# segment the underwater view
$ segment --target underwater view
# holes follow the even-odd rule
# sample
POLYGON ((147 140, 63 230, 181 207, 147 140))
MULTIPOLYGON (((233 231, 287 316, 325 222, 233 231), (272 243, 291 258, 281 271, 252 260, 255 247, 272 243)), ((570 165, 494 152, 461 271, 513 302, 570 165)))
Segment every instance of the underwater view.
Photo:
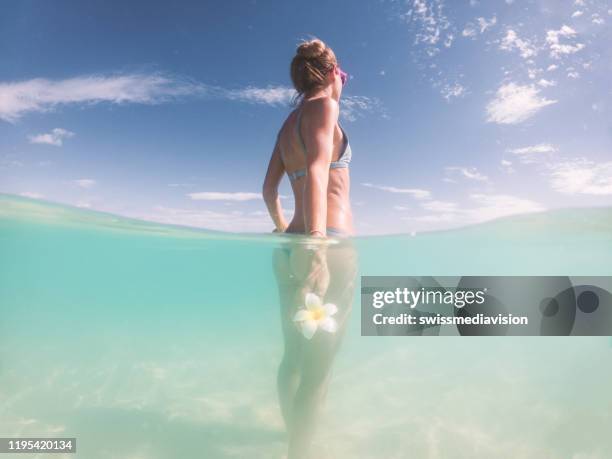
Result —
MULTIPOLYGON (((612 451, 612 392, 612 347, 610 337, 360 337, 359 275, 612 275, 612 208, 565 209, 510 217, 458 229, 409 235, 357 237, 330 248, 330 287, 346 273, 336 315, 340 328, 335 334, 317 331, 301 352, 314 358, 300 378, 315 385, 309 390, 297 387, 291 367, 292 338, 284 310, 290 284, 283 248, 299 240, 282 234, 231 234, 148 222, 6 194, 0 196, 0 437, 77 437, 77 454, 53 454, 58 457, 143 459, 182 458, 288 458, 285 419, 294 425, 296 451, 288 456, 328 458, 608 458, 612 451), (291 391, 297 393, 294 411, 286 403, 291 391)), ((48 457, 44 455, 3 454, 3 458, 48 457)))

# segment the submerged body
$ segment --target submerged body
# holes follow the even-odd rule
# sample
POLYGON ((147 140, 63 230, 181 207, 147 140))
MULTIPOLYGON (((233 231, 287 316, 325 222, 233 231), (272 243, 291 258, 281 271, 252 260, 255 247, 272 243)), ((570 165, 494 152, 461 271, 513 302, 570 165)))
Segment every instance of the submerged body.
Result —
POLYGON ((332 373, 332 367, 346 331, 353 305, 356 276, 358 267, 358 254, 351 238, 345 238, 338 243, 316 251, 307 248, 298 241, 290 241, 273 251, 273 269, 278 289, 282 332, 284 343, 283 356, 278 369, 277 384, 280 408, 288 434, 288 459, 321 458, 321 452, 314 448, 312 442, 320 416, 320 412, 327 395, 332 373), (326 302, 338 306, 334 318, 338 327, 333 333, 318 328, 311 338, 305 338, 295 318, 296 312, 303 307, 306 294, 313 291, 320 293, 326 302), (312 263, 313 257, 321 262, 312 263), (312 269, 313 264, 318 268, 312 269))

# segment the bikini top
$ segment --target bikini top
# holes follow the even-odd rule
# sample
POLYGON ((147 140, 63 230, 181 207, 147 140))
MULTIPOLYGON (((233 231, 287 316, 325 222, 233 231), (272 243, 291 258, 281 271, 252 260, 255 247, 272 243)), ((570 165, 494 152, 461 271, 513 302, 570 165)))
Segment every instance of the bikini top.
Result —
MULTIPOLYGON (((343 139, 344 143, 342 151, 338 160, 330 163, 330 169, 339 168, 348 168, 352 157, 352 152, 347 135, 343 128, 339 126, 343 134, 343 139)), ((306 147, 300 132, 301 114, 301 109, 298 109, 297 119, 295 125, 296 132, 301 143, 304 154, 306 155, 307 153, 306 147)), ((297 179, 306 175, 306 168, 302 168, 291 173, 287 172, 288 177, 292 181, 297 179)))

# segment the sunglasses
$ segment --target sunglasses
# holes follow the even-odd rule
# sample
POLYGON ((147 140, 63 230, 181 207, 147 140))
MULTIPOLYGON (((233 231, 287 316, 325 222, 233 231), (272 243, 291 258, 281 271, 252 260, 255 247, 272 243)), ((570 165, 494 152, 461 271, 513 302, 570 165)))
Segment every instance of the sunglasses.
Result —
POLYGON ((338 69, 340 73, 340 75, 342 86, 343 86, 347 83, 348 79, 348 74, 339 68, 338 69))
POLYGON ((348 74, 345 72, 338 66, 337 68, 339 72, 339 74, 341 81, 342 86, 343 86, 347 83, 348 79, 348 74))

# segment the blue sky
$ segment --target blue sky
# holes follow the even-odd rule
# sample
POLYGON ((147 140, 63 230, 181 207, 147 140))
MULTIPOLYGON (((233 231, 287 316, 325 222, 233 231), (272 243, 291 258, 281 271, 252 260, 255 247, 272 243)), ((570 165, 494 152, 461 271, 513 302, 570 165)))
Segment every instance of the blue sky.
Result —
MULTIPOLYGON (((500 216, 565 207, 612 205, 612 50, 612 3, 599 1, 413 1, 258 2, 148 2, 3 1, 0 9, 0 191, 155 221, 231 231, 269 231, 273 228, 260 195, 261 184, 278 129, 291 109, 290 61, 300 40, 316 35, 333 47, 341 65, 351 76, 341 103, 341 122, 350 138, 353 151, 351 195, 358 234, 375 234, 434 230, 476 223, 500 216)), ((290 216, 293 206, 287 178, 280 187, 284 208, 290 216)))

